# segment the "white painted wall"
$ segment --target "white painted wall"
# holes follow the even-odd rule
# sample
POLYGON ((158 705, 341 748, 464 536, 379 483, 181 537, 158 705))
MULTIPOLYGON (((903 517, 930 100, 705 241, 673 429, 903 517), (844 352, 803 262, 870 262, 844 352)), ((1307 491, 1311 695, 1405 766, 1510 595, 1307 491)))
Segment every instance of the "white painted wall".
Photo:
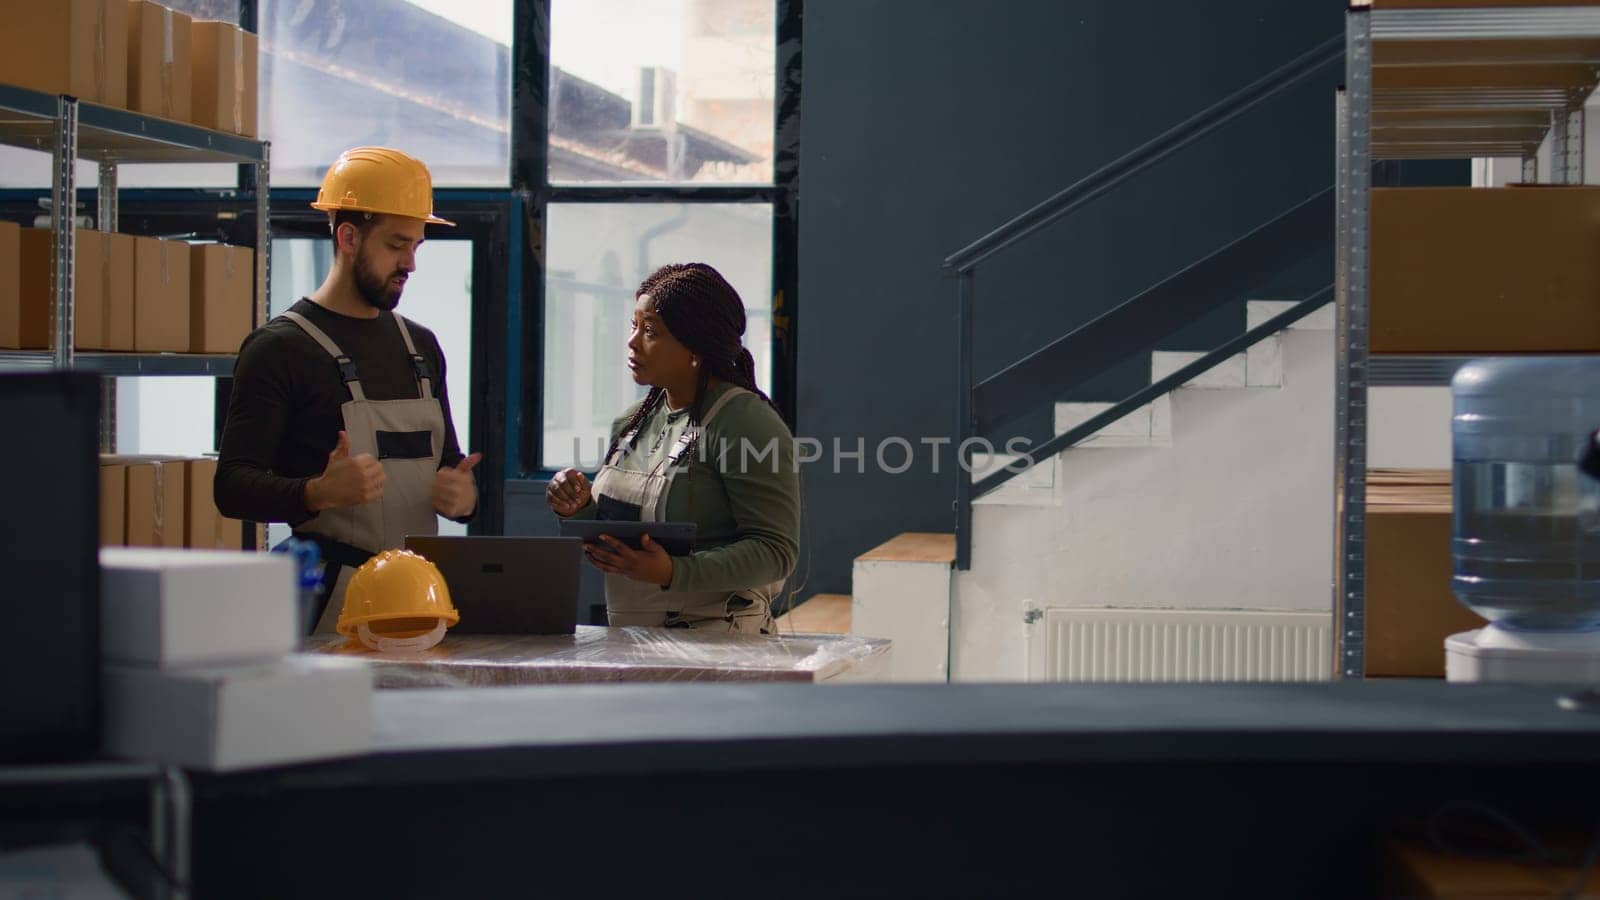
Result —
POLYGON ((949 563, 857 560, 853 568, 851 635, 886 638, 893 642, 889 680, 912 682, 942 682, 947 680, 949 641, 949 605, 953 570, 949 563))
POLYGON ((1057 481, 1059 507, 975 506, 971 570, 954 573, 952 635, 954 680, 1022 680, 1026 675, 1024 606, 1284 610, 1330 611, 1332 562, 1333 332, 1295 329, 1282 334, 1283 388, 1181 389, 1171 394, 1171 447, 1081 449, 1062 453, 1057 481))

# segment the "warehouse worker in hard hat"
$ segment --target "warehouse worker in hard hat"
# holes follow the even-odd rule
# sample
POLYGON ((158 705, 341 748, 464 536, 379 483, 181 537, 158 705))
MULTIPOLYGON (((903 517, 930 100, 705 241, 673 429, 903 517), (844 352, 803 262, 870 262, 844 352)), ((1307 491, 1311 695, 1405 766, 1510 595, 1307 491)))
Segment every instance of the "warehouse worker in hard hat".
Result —
POLYGON ((379 551, 403 546, 406 535, 435 535, 438 515, 465 523, 476 513, 478 494, 472 471, 482 454, 462 455, 453 427, 445 385, 445 360, 434 333, 395 312, 423 241, 426 224, 453 225, 433 215, 431 176, 423 163, 395 149, 363 147, 346 151, 328 170, 313 208, 328 213, 335 253, 332 268, 320 288, 246 337, 236 363, 214 487, 218 509, 226 516, 260 522, 288 522, 296 536, 317 542, 327 563, 324 592, 311 616, 319 632, 333 632, 350 572, 379 551))

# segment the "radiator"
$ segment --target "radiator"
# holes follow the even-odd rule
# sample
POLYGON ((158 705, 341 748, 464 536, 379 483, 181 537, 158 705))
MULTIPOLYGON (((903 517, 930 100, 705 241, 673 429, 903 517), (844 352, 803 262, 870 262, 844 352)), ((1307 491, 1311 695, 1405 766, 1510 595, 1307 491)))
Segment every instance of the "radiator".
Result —
POLYGON ((1027 640, 1029 680, 1077 682, 1204 682, 1237 681, 1295 682, 1330 680, 1333 667, 1331 614, 1321 612, 1217 611, 1048 608, 1031 624, 1027 640))

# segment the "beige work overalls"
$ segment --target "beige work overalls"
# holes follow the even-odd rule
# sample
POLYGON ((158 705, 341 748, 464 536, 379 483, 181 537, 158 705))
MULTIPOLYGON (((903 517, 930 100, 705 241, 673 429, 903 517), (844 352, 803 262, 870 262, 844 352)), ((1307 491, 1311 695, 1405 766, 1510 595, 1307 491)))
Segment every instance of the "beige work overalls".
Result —
MULTIPOLYGON (((612 626, 646 626, 757 634, 773 632, 771 602, 782 590, 782 581, 735 591, 690 592, 662 590, 657 586, 607 572, 605 586, 608 622, 612 626)), ((699 426, 689 425, 668 454, 648 472, 625 471, 614 464, 617 456, 631 451, 638 437, 638 426, 619 438, 616 450, 605 461, 592 486, 597 504, 606 497, 608 510, 637 508, 637 521, 666 521, 667 502, 673 480, 680 470, 680 463, 696 437, 730 399, 749 392, 731 385, 706 411, 699 426)))
POLYGON ((378 401, 366 399, 352 360, 323 331, 297 312, 287 311, 282 314, 317 342, 338 364, 351 399, 341 405, 344 428, 349 438, 351 457, 367 452, 379 460, 387 476, 381 497, 363 505, 324 510, 295 528, 295 533, 318 541, 330 571, 339 564, 333 585, 314 632, 334 633, 346 586, 356 561, 331 559, 338 543, 370 555, 382 550, 403 547, 407 535, 436 535, 437 520, 431 497, 432 484, 439 466, 445 430, 443 410, 432 390, 432 380, 401 316, 391 312, 410 356, 418 385, 419 398, 378 401))

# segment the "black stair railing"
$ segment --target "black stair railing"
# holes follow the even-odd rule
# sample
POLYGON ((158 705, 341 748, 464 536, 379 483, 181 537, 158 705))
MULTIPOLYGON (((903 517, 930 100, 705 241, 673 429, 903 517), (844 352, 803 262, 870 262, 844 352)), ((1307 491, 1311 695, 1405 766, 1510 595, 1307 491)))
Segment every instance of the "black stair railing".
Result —
MULTIPOLYGON (((1146 169, 1251 110, 1321 72, 1343 64, 1345 36, 1338 34, 1082 179, 944 259, 943 268, 958 284, 958 403, 956 437, 956 568, 970 567, 972 501, 1046 457, 1045 448, 1065 449, 1064 434, 974 485, 971 478, 974 435, 983 434, 1099 374, 1240 294, 1244 274, 1279 269, 1329 242, 1334 215, 1331 188, 1310 197, 1279 216, 1139 294, 1086 325, 1022 359, 979 384, 974 383, 972 350, 976 268, 996 253, 1058 221, 1146 169)), ((1300 317, 1319 304, 1320 291, 1274 321, 1300 317)), ((1075 430, 1079 440, 1096 417, 1075 430)))

